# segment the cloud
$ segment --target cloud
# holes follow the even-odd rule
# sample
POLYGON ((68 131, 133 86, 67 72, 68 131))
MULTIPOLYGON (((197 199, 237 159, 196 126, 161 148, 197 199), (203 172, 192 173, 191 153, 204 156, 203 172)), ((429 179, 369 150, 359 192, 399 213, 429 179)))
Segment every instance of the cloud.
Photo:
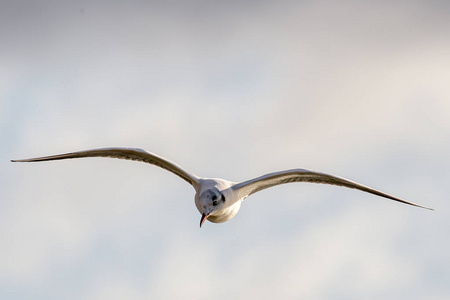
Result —
POLYGON ((442 297, 447 294, 447 271, 445 201, 448 164, 445 158, 449 145, 448 96, 448 20, 444 2, 348 3, 253 2, 146 4, 136 2, 51 4, 43 0, 32 5, 17 2, 3 3, 0 12, 0 36, 5 42, 1 57, 0 83, 2 162, 0 169, 1 229, 0 283, 8 296, 13 285, 19 299, 31 294, 47 299, 75 294, 89 299, 118 298, 253 298, 272 298, 282 290, 284 298, 324 299, 334 297, 353 299, 376 297, 384 299, 442 297), (173 160, 198 175, 243 180, 281 169, 302 167, 344 176, 443 211, 434 213, 406 207, 351 190, 304 184, 276 187, 251 196, 234 219, 225 224, 209 224, 200 230, 191 188, 174 176, 154 167, 125 161, 93 159, 37 164, 9 164, 9 159, 106 146, 142 147, 173 160))

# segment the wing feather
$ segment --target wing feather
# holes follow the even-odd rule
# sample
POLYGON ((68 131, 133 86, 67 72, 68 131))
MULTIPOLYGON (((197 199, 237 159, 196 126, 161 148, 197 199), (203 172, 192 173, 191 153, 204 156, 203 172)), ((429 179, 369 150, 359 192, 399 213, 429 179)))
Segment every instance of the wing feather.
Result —
POLYGON ((176 164, 155 154, 141 149, 133 148, 116 148, 105 148, 88 150, 75 152, 28 159, 12 160, 12 162, 35 162, 67 159, 91 157, 104 157, 121 159, 138 161, 148 163, 160 167, 177 175, 197 189, 199 182, 197 176, 184 170, 176 164))
POLYGON ((267 174, 257 178, 242 182, 232 186, 232 189, 236 191, 240 198, 244 198, 254 193, 277 185, 294 182, 305 182, 335 185, 359 190, 396 201, 415 206, 432 210, 431 208, 426 207, 410 202, 401 199, 379 191, 369 187, 338 176, 302 169, 293 169, 291 170, 281 171, 267 174))

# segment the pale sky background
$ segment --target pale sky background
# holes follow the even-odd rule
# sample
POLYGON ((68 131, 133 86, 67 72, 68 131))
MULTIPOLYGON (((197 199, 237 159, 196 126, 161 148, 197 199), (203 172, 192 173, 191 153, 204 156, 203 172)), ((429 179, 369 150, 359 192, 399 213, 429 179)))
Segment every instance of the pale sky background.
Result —
POLYGON ((0 299, 386 299, 449 299, 450 295, 450 39, 450 1, 146 1, 0 1, 0 290, 0 299), (346 177, 402 198, 435 208, 434 212, 405 205, 354 190, 322 185, 288 184, 249 196, 234 219, 222 224, 207 223, 199 230, 200 215, 194 205, 194 190, 178 177, 151 165, 108 159, 90 159, 15 165, 8 160, 110 146, 140 147, 170 159, 197 175, 243 181, 273 171, 301 167, 346 177))

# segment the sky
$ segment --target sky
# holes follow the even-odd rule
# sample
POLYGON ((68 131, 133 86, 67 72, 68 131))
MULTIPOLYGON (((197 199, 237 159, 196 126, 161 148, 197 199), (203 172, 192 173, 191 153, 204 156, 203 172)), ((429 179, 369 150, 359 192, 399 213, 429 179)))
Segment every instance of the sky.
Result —
POLYGON ((450 6, 448 1, 100 1, 0 1, 0 241, 0 299, 447 299, 450 295, 450 183, 450 84, 450 6), (194 189, 176 176, 154 166, 128 161, 96 158, 29 164, 10 163, 11 160, 110 146, 143 148, 174 161, 196 175, 240 181, 283 169, 304 168, 342 176, 393 195, 435 209, 431 211, 401 204, 351 189, 304 183, 288 184, 261 191, 246 199, 236 217, 223 224, 206 223, 199 229, 200 215, 194 205, 194 189))

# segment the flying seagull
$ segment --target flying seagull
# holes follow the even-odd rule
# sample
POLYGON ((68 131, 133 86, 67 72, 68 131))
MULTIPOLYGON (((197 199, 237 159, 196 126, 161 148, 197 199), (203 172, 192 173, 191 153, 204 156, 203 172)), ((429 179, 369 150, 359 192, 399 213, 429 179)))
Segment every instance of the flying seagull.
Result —
POLYGON ((199 177, 183 169, 176 164, 168 160, 150 152, 141 149, 131 148, 103 148, 35 158, 18 160, 12 160, 12 162, 34 162, 67 159, 89 157, 105 157, 138 161, 148 163, 160 167, 177 175, 187 182, 192 185, 195 190, 195 204, 201 215, 200 228, 206 220, 215 223, 222 223, 234 217, 240 208, 242 201, 249 196, 257 192, 277 185, 294 182, 306 182, 326 184, 341 186, 356 189, 396 201, 414 206, 432 210, 431 208, 426 207, 400 199, 366 186, 341 177, 323 173, 302 169, 293 169, 271 173, 249 180, 238 183, 216 178, 207 178, 199 177))

